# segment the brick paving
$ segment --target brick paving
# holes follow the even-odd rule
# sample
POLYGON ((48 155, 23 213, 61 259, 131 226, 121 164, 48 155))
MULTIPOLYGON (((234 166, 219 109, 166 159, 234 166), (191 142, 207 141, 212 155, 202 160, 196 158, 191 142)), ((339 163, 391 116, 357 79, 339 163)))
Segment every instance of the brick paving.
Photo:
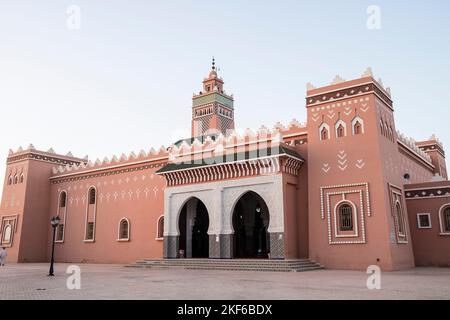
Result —
POLYGON ((9 299, 144 299, 450 299, 450 268, 416 268, 408 270, 382 273, 381 290, 369 290, 366 286, 367 274, 361 271, 321 270, 296 273, 288 272, 212 271, 193 270, 153 269, 126 268, 120 265, 99 265, 81 264, 81 290, 69 290, 66 286, 67 275, 65 271, 69 264, 56 264, 55 269, 55 277, 47 277, 48 264, 10 264, 0 270, 0 300, 9 299))

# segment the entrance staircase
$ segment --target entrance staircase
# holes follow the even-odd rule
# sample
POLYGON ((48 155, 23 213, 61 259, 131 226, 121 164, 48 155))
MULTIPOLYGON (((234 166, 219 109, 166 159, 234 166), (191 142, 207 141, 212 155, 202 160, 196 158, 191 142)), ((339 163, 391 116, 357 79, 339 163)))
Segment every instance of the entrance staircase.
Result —
POLYGON ((285 260, 253 259, 186 259, 145 259, 137 261, 127 267, 142 268, 175 268, 182 269, 205 270, 224 270, 245 271, 294 272, 298 272, 321 269, 324 268, 320 265, 307 259, 285 260))

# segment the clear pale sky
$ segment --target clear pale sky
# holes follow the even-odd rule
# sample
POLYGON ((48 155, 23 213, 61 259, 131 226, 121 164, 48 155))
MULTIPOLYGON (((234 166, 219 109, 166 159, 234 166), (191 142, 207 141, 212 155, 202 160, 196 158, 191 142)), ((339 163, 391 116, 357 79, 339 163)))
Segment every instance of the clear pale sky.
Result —
POLYGON ((328 84, 337 73, 346 79, 359 77, 367 66, 371 66, 376 78, 381 77, 385 85, 392 88, 397 128, 417 140, 425 139, 434 133, 450 147, 449 111, 450 105, 450 1, 366 1, 362 0, 330 1, 104 1, 97 0, 45 1, 0 0, 0 173, 4 174, 8 150, 33 143, 37 149, 47 150, 52 146, 56 152, 96 158, 167 145, 179 138, 189 136, 192 93, 200 91, 202 78, 209 72, 211 56, 215 56, 227 92, 234 93, 236 128, 257 128, 262 124, 271 127, 278 121, 287 124, 293 117, 303 122, 306 116, 304 102, 306 81, 318 86, 328 84), (66 8, 76 4, 81 10, 81 30, 68 30, 66 8), (367 29, 368 5, 378 5, 381 10, 381 30, 367 29))

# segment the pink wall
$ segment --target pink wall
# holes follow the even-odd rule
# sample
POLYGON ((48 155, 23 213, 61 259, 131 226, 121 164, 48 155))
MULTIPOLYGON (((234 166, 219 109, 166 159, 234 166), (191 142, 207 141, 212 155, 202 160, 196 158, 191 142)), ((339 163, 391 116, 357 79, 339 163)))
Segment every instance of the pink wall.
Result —
MULTIPOLYGON (((17 262, 19 259, 19 251, 21 238, 22 234, 23 216, 25 201, 25 197, 27 185, 27 181, 26 178, 23 183, 8 185, 8 179, 10 174, 16 172, 16 171, 23 172, 25 178, 28 176, 28 162, 23 162, 7 165, 4 182, 2 198, 0 210, 0 218, 5 219, 11 216, 15 216, 17 226, 13 235, 13 239, 12 246, 7 246, 8 254, 8 262, 17 262)), ((0 230, 1 233, 4 230, 0 230)))
POLYGON ((448 204, 450 207, 450 195, 445 195, 450 188, 450 181, 443 182, 438 182, 408 185, 406 192, 412 194, 417 190, 420 196, 422 191, 431 192, 436 196, 414 197, 408 198, 407 202, 409 219, 411 223, 411 231, 416 265, 421 266, 441 266, 450 267, 450 234, 446 235, 442 234, 440 229, 439 220, 440 209, 448 204), (429 213, 431 221, 431 228, 420 229, 418 225, 417 218, 417 213, 429 213), (441 190, 442 197, 437 194, 441 190))
POLYGON ((29 161, 28 178, 29 183, 27 183, 26 195, 22 229, 21 246, 19 260, 21 262, 42 262, 46 261, 46 248, 48 243, 47 232, 50 222, 48 215, 50 200, 50 188, 49 179, 53 165, 48 163, 35 161, 29 161))
MULTIPOLYGON (((101 175, 91 178, 52 184, 51 189, 52 194, 50 216, 57 211, 57 196, 62 189, 68 193, 66 231, 64 243, 57 243, 55 252, 57 261, 64 262, 74 262, 129 263, 144 258, 162 258, 162 241, 157 239, 157 220, 164 212, 163 205, 165 182, 162 177, 155 174, 158 167, 116 174, 101 175), (95 186, 97 191, 95 241, 89 242, 84 241, 85 233, 85 223, 88 191, 91 186, 95 186), (130 224, 130 241, 118 241, 118 228, 121 218, 127 218, 130 224)), ((49 249, 46 256, 50 255, 49 249)), ((48 236, 52 235, 49 230, 48 236)))
POLYGON ((308 92, 307 103, 311 96, 319 95, 321 104, 308 105, 308 157, 310 258, 330 268, 364 269, 373 264, 378 264, 385 270, 391 270, 413 266, 413 257, 410 243, 404 244, 391 243, 391 233, 394 229, 391 213, 391 206, 388 191, 388 183, 401 183, 397 177, 393 177, 386 170, 384 163, 385 157, 392 157, 395 161, 398 149, 394 136, 388 137, 381 134, 379 124, 380 115, 395 129, 391 110, 379 102, 367 83, 375 85, 373 78, 369 77, 315 90, 308 92), (358 237, 337 237, 334 233, 334 210, 338 201, 337 197, 342 197, 344 192, 346 199, 353 202, 358 212, 358 237), (361 91, 367 90, 367 94, 361 94, 336 101, 322 102, 327 99, 327 92, 338 91, 345 90, 340 92, 340 97, 361 91), (352 132, 352 121, 358 116, 364 122, 364 132, 354 136, 352 132), (346 125, 346 136, 340 138, 336 137, 335 126, 340 118, 346 125), (330 140, 320 141, 319 130, 323 122, 329 126, 330 140), (357 201, 354 197, 359 193, 362 197, 362 201, 357 201), (320 188, 325 188, 321 200, 320 188), (364 189, 366 184, 369 190, 364 189), (363 209, 364 215, 360 216, 363 209))
POLYGON ((297 208, 297 203, 296 199, 298 185, 297 178, 283 173, 283 183, 284 205, 284 219, 285 230, 284 234, 285 238, 285 257, 288 259, 294 259, 299 257, 299 248, 302 244, 300 241, 298 234, 297 226, 299 222, 299 212, 297 208))

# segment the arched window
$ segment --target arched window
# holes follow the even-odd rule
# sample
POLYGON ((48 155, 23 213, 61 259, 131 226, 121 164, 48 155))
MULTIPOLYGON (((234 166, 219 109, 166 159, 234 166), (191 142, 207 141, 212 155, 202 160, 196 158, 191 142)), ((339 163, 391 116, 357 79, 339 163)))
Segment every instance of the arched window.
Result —
POLYGON ((329 126, 325 123, 324 123, 320 126, 319 130, 319 134, 320 140, 327 140, 331 137, 330 136, 329 130, 330 130, 329 126))
POLYGON ((157 239, 163 239, 164 235, 164 216, 160 216, 158 219, 157 224, 157 239))
POLYGON ((17 173, 14 177, 14 184, 17 184, 18 182, 18 178, 17 173))
POLYGON ((344 137, 345 133, 345 130, 343 126, 341 125, 339 125, 337 129, 337 136, 338 138, 343 137, 344 137))
POLYGON ((58 224, 56 232, 56 241, 63 241, 64 239, 64 223, 59 223, 61 224, 58 224))
POLYGON ((91 205, 96 203, 96 192, 95 188, 91 188, 89 191, 89 204, 91 205))
POLYGON ((325 128, 323 128, 321 132, 321 140, 327 140, 328 138, 328 130, 325 128))
POLYGON ((19 182, 22 183, 24 182, 24 175, 23 173, 20 175, 19 182))
POLYGON ((340 138, 346 136, 346 125, 344 121, 340 120, 335 124, 335 134, 337 138, 340 138))
POLYGON ((119 235, 118 239, 121 240, 129 240, 129 236, 130 226, 128 219, 124 218, 120 220, 119 225, 119 235))
POLYGON ((440 230, 441 234, 446 235, 450 235, 450 204, 445 204, 439 211, 439 216, 440 230))
POLYGON ((13 177, 10 175, 8 178, 8 185, 12 185, 13 183, 13 177))
POLYGON ((380 130, 382 135, 384 136, 385 135, 384 128, 382 120, 380 120, 380 130))
POLYGON ((60 208, 65 208, 66 206, 67 199, 67 195, 66 192, 62 192, 60 195, 60 199, 59 204, 60 208))
POLYGON ((389 133, 391 141, 394 142, 394 136, 393 131, 391 126, 389 124, 389 133))
POLYGON ((6 224, 3 230, 2 237, 2 244, 10 244, 11 242, 12 232, 12 228, 11 224, 6 224))
POLYGON ((90 240, 88 241, 94 240, 94 233, 95 223, 93 222, 88 222, 86 226, 86 229, 85 240, 90 240))
POLYGON ((450 232, 450 207, 447 207, 444 211, 443 213, 444 227, 445 232, 450 232))
POLYGON ((347 203, 343 203, 339 208, 338 210, 339 218, 339 225, 340 231, 352 231, 353 229, 353 210, 351 206, 347 203))
POLYGON ((356 135, 361 134, 362 130, 361 132, 362 127, 361 129, 361 124, 357 121, 354 126, 354 134, 356 135))
POLYGON ((386 122, 384 122, 384 129, 385 137, 389 138, 389 133, 388 128, 386 122))
POLYGON ((405 235, 405 224, 402 210, 401 206, 399 202, 397 202, 396 205, 396 210, 398 229, 398 234, 401 235, 405 235))

